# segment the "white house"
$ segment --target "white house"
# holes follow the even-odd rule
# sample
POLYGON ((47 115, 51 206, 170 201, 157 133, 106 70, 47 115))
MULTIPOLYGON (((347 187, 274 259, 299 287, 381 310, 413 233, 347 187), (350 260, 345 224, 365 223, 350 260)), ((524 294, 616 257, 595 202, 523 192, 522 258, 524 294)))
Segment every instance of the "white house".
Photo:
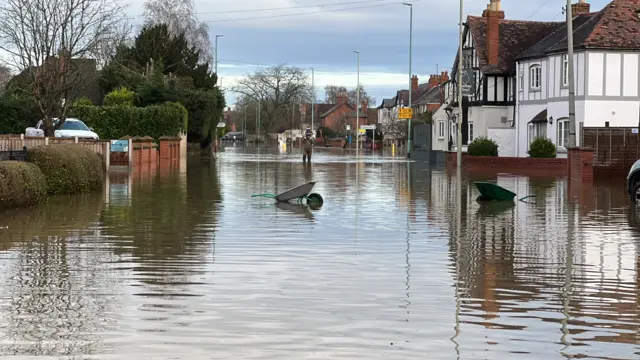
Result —
MULTIPOLYGON (((579 146, 581 127, 638 127, 640 118, 640 0, 614 0, 598 12, 590 13, 590 5, 584 0, 579 0, 578 4, 573 4, 574 56, 576 137, 579 146)), ((518 84, 516 114, 516 156, 526 157, 530 142, 537 137, 547 137, 557 145, 559 157, 566 156, 566 147, 569 135, 568 102, 568 65, 566 27, 562 21, 556 29, 517 57, 518 84)))
MULTIPOLYGON (((462 73, 463 104, 458 104, 456 95, 449 103, 449 117, 453 122, 458 116, 462 115, 462 144, 463 148, 476 137, 485 136, 492 138, 499 143, 499 155, 512 157, 515 153, 515 116, 514 112, 515 102, 516 57, 523 51, 534 45, 551 31, 557 29, 558 25, 554 23, 513 20, 506 19, 499 0, 491 0, 481 17, 468 16, 463 28, 463 38, 462 61, 456 56, 453 68, 452 78, 456 85, 453 94, 457 93, 458 70, 462 73)), ((454 144, 457 137, 453 136, 454 144)))

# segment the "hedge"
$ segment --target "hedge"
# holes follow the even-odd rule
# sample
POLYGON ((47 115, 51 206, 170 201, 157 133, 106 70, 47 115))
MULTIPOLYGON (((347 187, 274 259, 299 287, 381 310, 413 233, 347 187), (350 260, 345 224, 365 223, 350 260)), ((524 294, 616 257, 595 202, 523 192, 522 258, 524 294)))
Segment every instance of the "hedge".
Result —
POLYGON ((179 103, 165 103, 144 107, 114 106, 86 106, 82 105, 76 106, 72 109, 72 116, 84 121, 90 127, 103 139, 117 139, 126 136, 149 136, 155 139, 167 135, 177 135, 182 131, 186 130, 188 118, 187 110, 179 103))
POLYGON ((556 147, 550 139, 544 138, 537 138, 530 143, 528 154, 529 152, 530 157, 539 158, 556 158, 556 147))
POLYGON ((37 204, 46 198, 47 186, 44 175, 40 168, 34 164, 16 161, 0 161, 0 209, 6 209, 37 204))
POLYGON ((104 106, 134 106, 136 96, 135 92, 131 91, 124 87, 120 87, 108 93, 105 97, 103 103, 104 106))
POLYGON ((44 175, 46 182, 46 192, 51 195, 70 194, 83 193, 102 189, 105 175, 103 161, 101 157, 91 150, 82 146, 74 144, 58 144, 47 146, 40 146, 28 149, 28 161, 38 166, 44 175))
POLYGON ((478 137, 471 142, 468 146, 468 154, 472 156, 498 156, 498 144, 493 140, 489 138, 485 137, 478 137))

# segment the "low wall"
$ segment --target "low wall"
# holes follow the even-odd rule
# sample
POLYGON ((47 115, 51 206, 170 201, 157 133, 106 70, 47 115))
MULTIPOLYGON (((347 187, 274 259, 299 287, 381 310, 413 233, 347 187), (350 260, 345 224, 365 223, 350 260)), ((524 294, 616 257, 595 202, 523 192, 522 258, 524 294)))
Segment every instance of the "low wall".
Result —
POLYGON ((111 152, 110 159, 112 165, 138 167, 149 164, 157 164, 159 160, 160 162, 173 161, 179 161, 182 157, 186 157, 186 143, 183 143, 183 139, 177 137, 175 138, 164 138, 159 140, 159 145, 156 145, 152 140, 142 141, 138 140, 131 142, 130 151, 124 152, 111 152))
MULTIPOLYGON (((462 154, 462 165, 464 168, 477 169, 485 169, 489 168, 505 170, 507 172, 543 172, 551 174, 568 174, 568 163, 567 159, 555 158, 537 158, 503 157, 481 156, 471 156, 467 154, 462 154)), ((457 166, 457 152, 446 152, 446 160, 447 166, 457 166)))
POLYGON ((430 150, 413 149, 410 154, 410 160, 422 161, 434 164, 447 164, 447 152, 444 151, 430 150))

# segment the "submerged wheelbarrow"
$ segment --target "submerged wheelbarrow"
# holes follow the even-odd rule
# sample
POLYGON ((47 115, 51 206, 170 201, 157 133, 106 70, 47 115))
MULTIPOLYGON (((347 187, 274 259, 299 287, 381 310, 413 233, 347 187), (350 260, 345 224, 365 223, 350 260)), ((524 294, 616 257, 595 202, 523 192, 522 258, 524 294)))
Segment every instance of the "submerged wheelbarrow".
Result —
POLYGON ((295 199, 299 205, 305 203, 312 206, 318 207, 322 206, 323 202, 323 198, 319 194, 311 192, 316 183, 315 181, 311 181, 286 191, 282 193, 277 195, 268 193, 262 194, 255 194, 250 197, 261 197, 272 198, 279 202, 289 202, 295 199))
MULTIPOLYGON (((477 199, 477 201, 482 202, 490 201, 507 202, 512 202, 517 194, 496 184, 489 182, 477 181, 473 183, 481 194, 477 199)), ((517 200, 524 202, 525 199, 535 197, 535 195, 529 195, 517 200)))

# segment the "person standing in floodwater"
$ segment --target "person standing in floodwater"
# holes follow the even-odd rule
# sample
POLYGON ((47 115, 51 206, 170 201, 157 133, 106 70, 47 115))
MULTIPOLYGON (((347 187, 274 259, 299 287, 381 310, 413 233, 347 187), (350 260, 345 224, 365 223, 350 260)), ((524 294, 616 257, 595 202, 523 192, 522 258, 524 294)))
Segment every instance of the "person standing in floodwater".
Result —
POLYGON ((307 162, 307 158, 309 163, 311 162, 312 146, 313 146, 312 137, 312 133, 311 131, 308 127, 306 131, 305 137, 303 140, 303 163, 307 162))

